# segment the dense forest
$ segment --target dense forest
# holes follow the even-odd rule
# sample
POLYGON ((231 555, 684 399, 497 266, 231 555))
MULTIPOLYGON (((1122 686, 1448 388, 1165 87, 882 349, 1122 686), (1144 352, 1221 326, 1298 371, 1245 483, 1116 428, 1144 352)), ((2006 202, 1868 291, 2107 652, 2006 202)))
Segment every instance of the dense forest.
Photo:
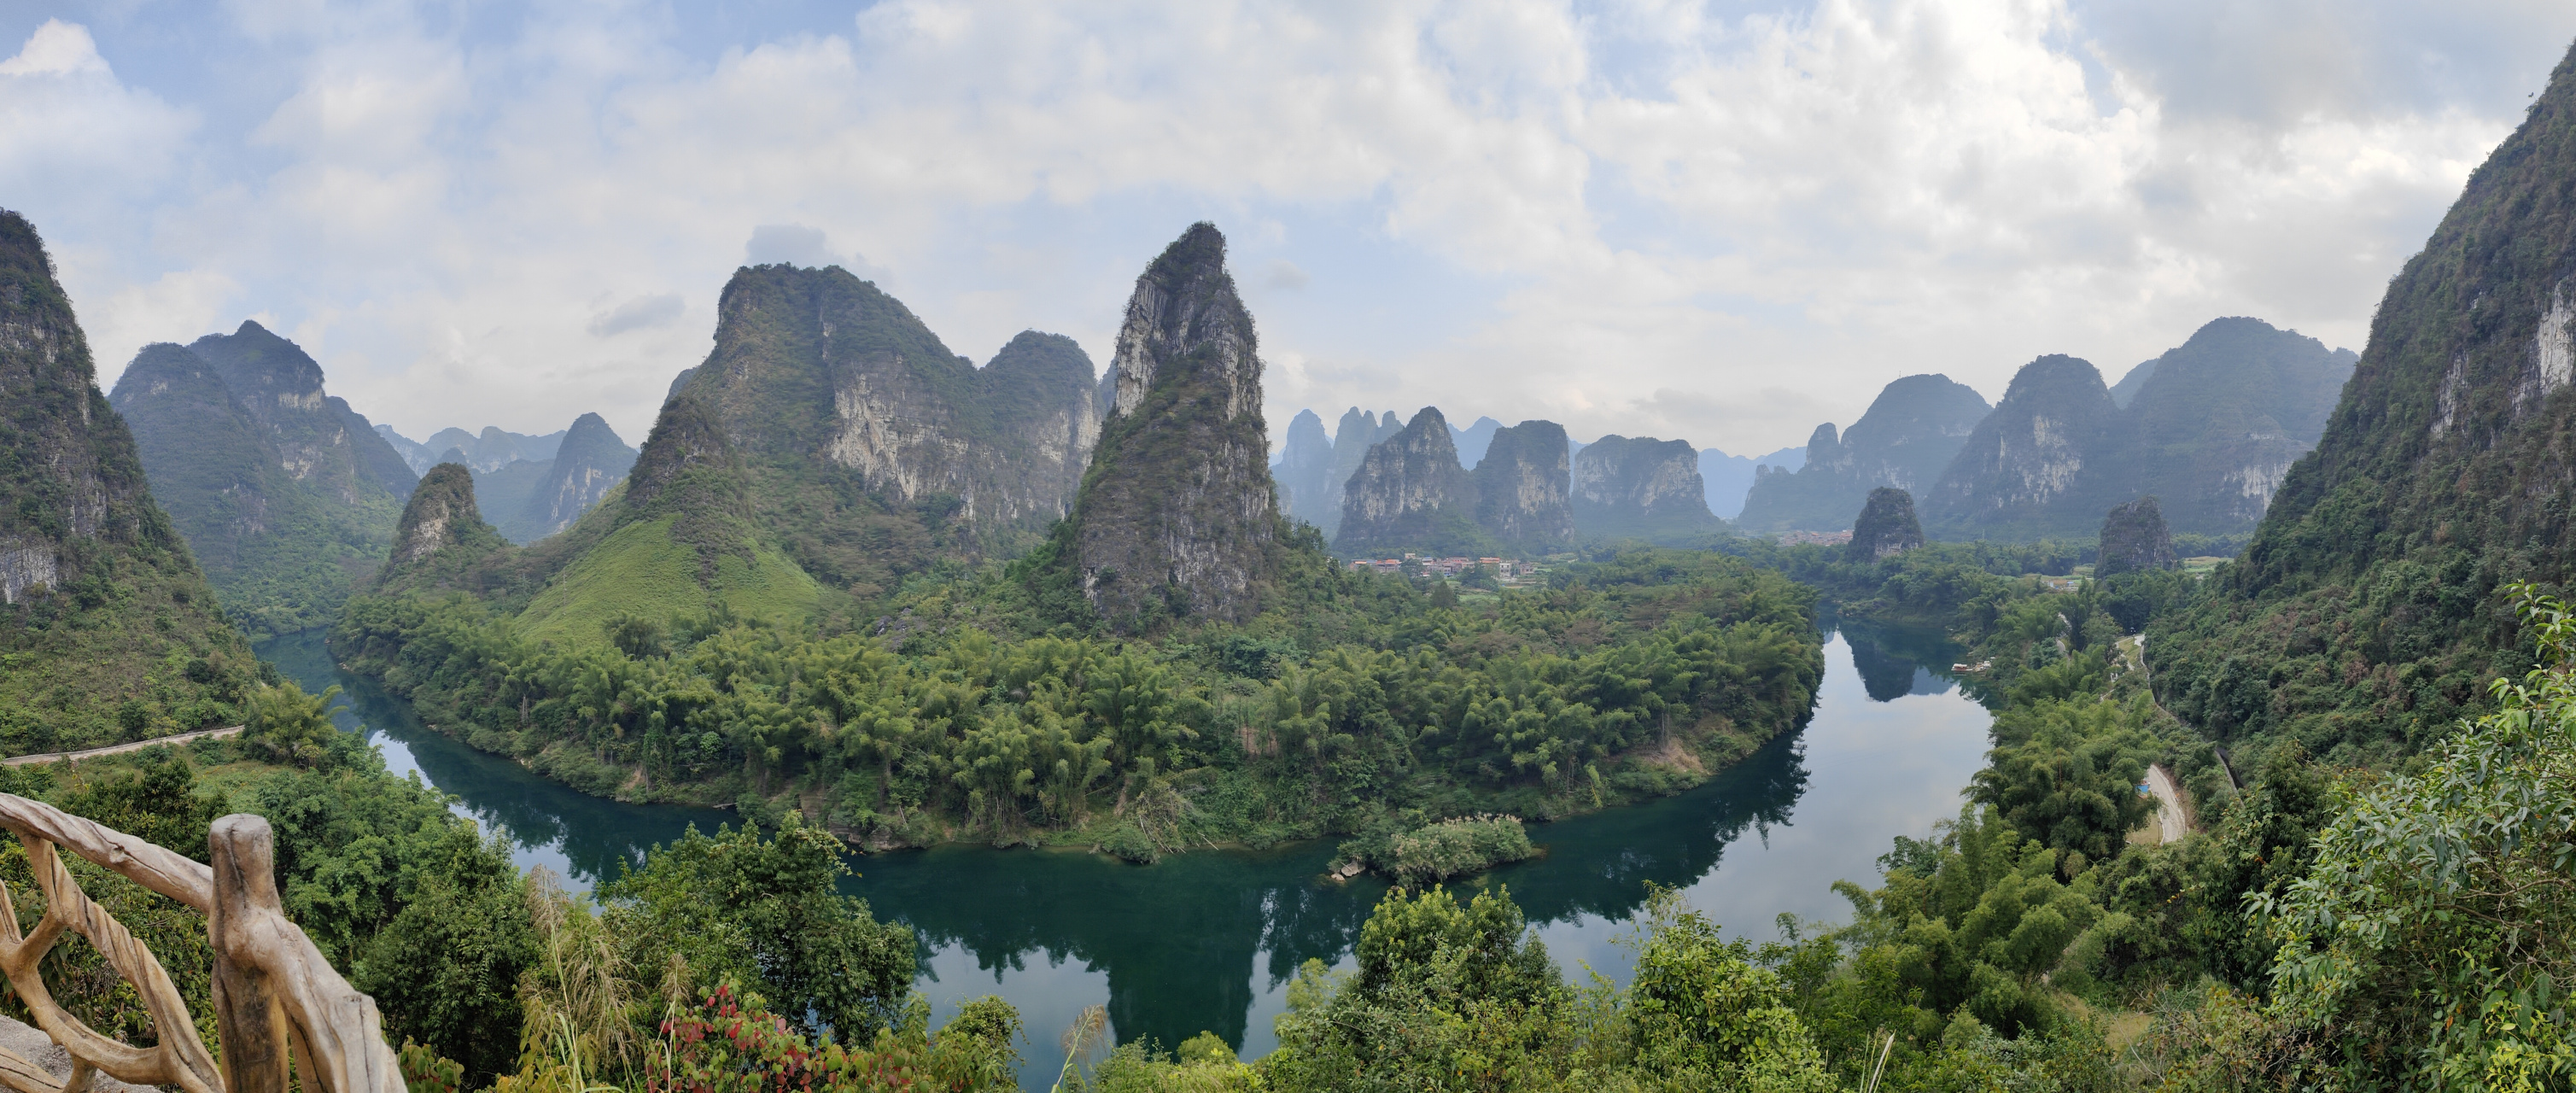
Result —
POLYGON ((804 807, 856 841, 882 847, 969 838, 1000 843, 1074 842, 1141 859, 1207 842, 1267 843, 1496 812, 1541 820, 1684 788, 1804 721, 1822 672, 1810 590, 1761 567, 1711 553, 1641 552, 1564 568, 1548 590, 1505 594, 1341 569, 1309 550, 1290 598, 1247 626, 1206 625, 1144 642, 1056 621, 1013 570, 988 565, 917 583, 869 633, 724 617, 610 617, 599 640, 558 645, 532 640, 470 597, 387 596, 355 600, 332 637, 336 657, 412 701, 428 724, 601 796, 738 805, 746 816, 804 807))

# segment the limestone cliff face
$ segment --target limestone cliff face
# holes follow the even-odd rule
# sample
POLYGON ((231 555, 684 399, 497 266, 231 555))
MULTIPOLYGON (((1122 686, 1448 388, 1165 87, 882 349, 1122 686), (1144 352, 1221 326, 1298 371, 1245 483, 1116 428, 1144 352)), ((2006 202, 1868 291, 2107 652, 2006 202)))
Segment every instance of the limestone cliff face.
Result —
POLYGON ((1470 474, 1477 498, 1476 523, 1504 549, 1520 555, 1540 555, 1570 549, 1574 536, 1567 436, 1562 426, 1550 421, 1532 420, 1493 430, 1482 457, 1470 474))
POLYGON ((2040 357, 2018 371, 2001 402, 1977 427, 1927 499, 1925 522, 1944 535, 2007 537, 2039 533, 2058 522, 2052 508, 2058 500, 2076 492, 2098 460, 2112 454, 2118 411, 2096 369, 2088 362, 2061 354, 2040 357))
POLYGON ((0 503, 0 603, 17 604, 44 590, 60 589, 97 567, 114 567, 118 556, 139 552, 173 557, 174 578, 212 598, 182 542, 148 492, 146 477, 127 426, 96 387, 89 348, 33 226, 16 214, 0 210, 0 503))
POLYGON ((127 426, 98 388, 90 349, 34 225, 15 213, 0 209, 0 605, 0 682, 0 710, 18 714, 0 740, 7 754, 100 744, 131 728, 130 712, 142 713, 147 733, 170 732, 230 716, 255 662, 243 638, 224 620, 215 593, 147 487, 146 474, 127 426))
POLYGON ((1280 565, 1282 521, 1276 509, 1261 402, 1261 368, 1253 324, 1225 267, 1225 240, 1213 225, 1200 222, 1171 244, 1138 279, 1121 329, 1111 372, 1114 400, 1073 514, 1058 532, 1055 565, 1069 566, 1076 585, 1094 609, 1122 630, 1141 631, 1173 615, 1238 620, 1257 612, 1259 596, 1280 565))
POLYGON ((1610 435, 1583 447, 1572 459, 1569 490, 1574 527, 1583 534, 1602 537, 1671 540, 1714 534, 1725 526, 1707 510, 1704 484, 1698 470, 1697 454, 1687 442, 1610 435))
POLYGON ((2161 703, 2207 735, 2252 745, 2294 739, 2311 754, 2386 755, 2392 747, 2430 747, 2491 701, 2477 681, 2530 664, 2504 582, 2521 579, 2564 588, 2576 575, 2576 392, 2576 277, 2576 51, 2564 56, 2518 126, 2468 178, 2458 199, 2377 302, 2366 345, 2315 448, 2287 471, 2248 547, 2186 615, 2157 623, 2150 646, 2161 703), (2340 665, 2357 687, 2266 687, 2304 664, 2340 665))
POLYGON ((1857 562, 1872 562, 1894 556, 1924 545, 1925 537, 1910 494, 1903 489, 1880 487, 1872 490, 1855 522, 1847 549, 1848 557, 1857 562))
POLYGON ((1100 432, 1100 417, 1092 406, 1096 388, 1090 359, 1070 337, 1025 330, 1002 348, 980 373, 981 399, 991 410, 993 430, 1003 447, 1023 447, 1034 460, 1029 490, 1039 500, 1036 513, 1046 519, 1060 518, 1069 508, 1100 432))
POLYGON ((1024 332, 981 370, 952 352, 901 302, 838 267, 810 269, 779 265, 740 269, 721 295, 716 349, 676 386, 672 402, 696 396, 712 411, 727 439, 761 478, 800 477, 817 462, 842 469, 863 489, 901 508, 935 497, 954 498, 954 517, 977 531, 1040 530, 1065 513, 1096 435, 1089 361, 1068 338, 1024 332))
POLYGON ((492 555, 508 550, 508 544, 481 515, 476 502, 470 469, 460 463, 438 463, 418 482, 401 515, 386 564, 377 581, 379 591, 409 591, 453 586, 492 555))
POLYGON ((2098 578, 2125 572, 2178 568, 2179 562, 2168 526, 2156 497, 2149 495, 2111 509, 2102 523, 2095 573, 2098 578))
POLYGON ((1476 497, 1467 472, 1460 466, 1447 421, 1436 408, 1424 407, 1402 430, 1371 448, 1345 486, 1342 518, 1334 542, 1335 551, 1347 555, 1426 549, 1439 554, 1483 545, 1452 541, 1461 525, 1471 525, 1476 497))
POLYGON ((523 539, 532 540, 562 532, 597 504, 629 473, 639 453, 627 446, 597 413, 585 413, 570 426, 545 474, 529 498, 524 515, 519 522, 523 539))
POLYGON ((1796 472, 1759 472, 1737 522, 1751 531, 1838 530, 1864 502, 1871 489, 1887 486, 1914 492, 1929 491, 1991 409, 1980 394, 1941 375, 1913 375, 1899 378, 1884 387, 1862 418, 1838 435, 1831 422, 1818 427, 1807 445, 1805 464, 1796 472))
POLYGON ((187 347, 215 369, 240 408, 268 432, 268 441, 282 469, 298 483, 344 504, 358 504, 371 492, 399 499, 408 494, 417 477, 399 453, 344 401, 325 393, 321 368, 301 348, 252 321, 246 321, 231 335, 207 335, 187 347))

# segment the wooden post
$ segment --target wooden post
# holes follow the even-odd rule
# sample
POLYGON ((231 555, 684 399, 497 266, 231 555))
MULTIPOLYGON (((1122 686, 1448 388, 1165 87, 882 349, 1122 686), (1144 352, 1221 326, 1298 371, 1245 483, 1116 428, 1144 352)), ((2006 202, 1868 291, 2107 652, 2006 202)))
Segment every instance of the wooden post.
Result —
POLYGON ((250 932, 263 910, 283 917, 282 906, 274 883, 273 832, 264 817, 235 813, 215 820, 209 833, 214 888, 208 918, 213 961, 213 1001, 216 1012, 225 1093, 286 1093, 289 1081, 287 1018, 268 974, 256 964, 259 949, 250 932))

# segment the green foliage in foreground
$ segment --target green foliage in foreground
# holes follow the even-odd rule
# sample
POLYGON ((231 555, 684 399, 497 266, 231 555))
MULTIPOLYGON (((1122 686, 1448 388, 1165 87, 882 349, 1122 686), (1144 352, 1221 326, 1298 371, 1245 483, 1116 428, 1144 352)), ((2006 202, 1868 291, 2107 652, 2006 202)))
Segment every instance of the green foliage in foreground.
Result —
POLYGON ((2339 815, 2316 839, 2314 865, 2284 892, 2255 901, 2282 943, 2274 973, 2277 1010, 2318 1037, 2315 1067, 2351 1084, 2454 1088, 2558 1088, 2576 1077, 2576 1026, 2566 1014, 2568 987, 2576 978, 2576 718, 2576 619, 2562 602, 2523 585, 2508 587, 2541 657, 2522 678, 2493 684, 2495 709, 2440 746, 2423 768, 2347 794, 2339 815))
POLYGON ((1804 720, 1823 671, 1808 592, 1776 575, 1719 555, 1649 552, 1571 570, 1561 586, 1448 607, 1402 579, 1320 571, 1312 610, 1179 634, 1159 644, 1120 642, 1033 624, 1022 587, 992 570, 927 588, 879 623, 883 637, 716 616, 605 618, 598 641, 546 644, 468 598, 379 597, 354 601, 332 644, 349 665, 411 699, 429 725, 600 795, 740 804, 754 816, 788 793, 822 791, 847 834, 885 845, 965 836, 1003 844, 1068 840, 1138 860, 1220 839, 1257 843, 1368 829, 1388 814, 1410 809, 1415 822, 1492 811, 1550 818, 1687 787, 1804 720))

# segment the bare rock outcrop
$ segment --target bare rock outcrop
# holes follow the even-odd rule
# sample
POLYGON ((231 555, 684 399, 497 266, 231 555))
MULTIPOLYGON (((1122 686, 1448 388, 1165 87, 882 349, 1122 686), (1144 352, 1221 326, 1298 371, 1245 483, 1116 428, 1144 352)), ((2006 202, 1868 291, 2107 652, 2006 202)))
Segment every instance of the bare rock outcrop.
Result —
POLYGON ((1477 494, 1466 470, 1460 465, 1449 426, 1438 408, 1425 407, 1398 433, 1371 447, 1345 486, 1339 529, 1333 541, 1336 551, 1346 554, 1384 553, 1410 549, 1442 554, 1481 551, 1487 544, 1473 528, 1477 494))
POLYGON ((1505 550, 1521 555, 1542 555, 1570 549, 1574 536, 1567 436, 1561 424, 1543 420, 1530 420, 1494 430, 1481 459, 1470 474, 1477 496, 1476 523, 1505 550))
POLYGON ((1656 541, 1679 541, 1721 533, 1725 525, 1708 510, 1696 452, 1687 442, 1624 437, 1613 434, 1583 447, 1573 458, 1570 479, 1571 512, 1575 528, 1584 534, 1606 538, 1641 538, 1656 541))
POLYGON ((1171 244, 1139 278, 1128 307, 1107 386, 1114 398, 1073 513, 1058 530, 1053 565, 1069 568, 1073 583, 1094 610, 1124 632, 1147 630, 1174 616, 1237 620, 1251 616, 1280 563, 1282 522, 1270 473, 1256 332, 1225 265, 1225 240, 1213 225, 1200 222, 1171 244))

